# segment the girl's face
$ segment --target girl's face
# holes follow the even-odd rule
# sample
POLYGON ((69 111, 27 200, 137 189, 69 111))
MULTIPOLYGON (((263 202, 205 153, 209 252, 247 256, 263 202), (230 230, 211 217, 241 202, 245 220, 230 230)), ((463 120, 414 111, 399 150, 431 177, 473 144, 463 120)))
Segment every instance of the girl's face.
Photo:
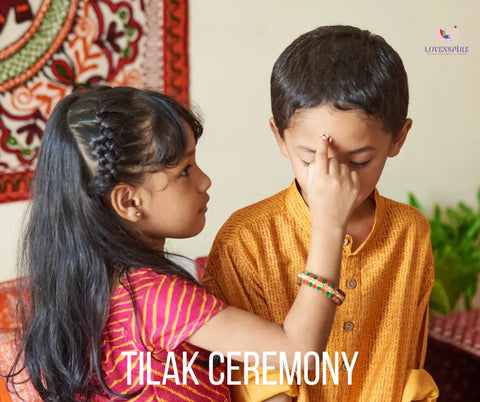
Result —
POLYGON ((141 203, 138 208, 142 215, 137 224, 141 231, 154 240, 162 241, 166 238, 186 238, 194 236, 202 230, 205 224, 205 217, 209 197, 206 190, 211 186, 211 180, 199 167, 196 163, 195 154, 196 147, 193 133, 190 127, 186 125, 188 137, 187 149, 184 157, 177 166, 147 175, 144 182, 138 189, 141 198, 141 203))

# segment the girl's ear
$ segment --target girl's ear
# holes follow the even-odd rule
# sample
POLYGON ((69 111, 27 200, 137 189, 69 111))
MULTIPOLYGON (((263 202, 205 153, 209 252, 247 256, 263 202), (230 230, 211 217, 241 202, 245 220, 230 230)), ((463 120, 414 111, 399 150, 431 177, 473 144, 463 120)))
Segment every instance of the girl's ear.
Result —
POLYGON ((270 128, 274 135, 281 152, 285 157, 289 158, 288 150, 287 150, 284 139, 280 134, 273 117, 270 117, 269 122, 270 128))
POLYGON ((133 223, 138 222, 142 216, 140 208, 141 206, 141 198, 139 194, 138 188, 124 183, 118 183, 113 189, 110 194, 110 202, 113 208, 119 216, 133 223))
POLYGON ((400 151, 406 139, 408 133, 412 126, 412 119, 408 118, 407 118, 404 123, 401 130, 400 131, 394 139, 391 145, 390 151, 388 155, 389 157, 393 157, 397 155, 400 151))

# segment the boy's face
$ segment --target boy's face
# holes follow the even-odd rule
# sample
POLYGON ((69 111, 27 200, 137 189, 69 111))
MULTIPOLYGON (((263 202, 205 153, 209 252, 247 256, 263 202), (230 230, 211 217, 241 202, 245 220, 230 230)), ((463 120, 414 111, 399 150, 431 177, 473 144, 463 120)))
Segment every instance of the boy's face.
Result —
POLYGON ((411 119, 407 119, 401 131, 395 138, 389 133, 383 132, 380 121, 368 116, 361 110, 341 111, 327 104, 314 108, 297 110, 290 120, 289 126, 284 132, 284 138, 280 137, 272 117, 269 121, 283 155, 290 159, 292 166, 304 200, 308 203, 306 196, 307 167, 314 159, 319 135, 326 133, 330 135, 333 139, 328 152, 330 158, 334 157, 341 163, 346 164, 349 168, 357 171, 360 179, 360 192, 357 206, 364 202, 374 189, 383 170, 387 157, 397 156, 401 148, 412 123, 411 119))

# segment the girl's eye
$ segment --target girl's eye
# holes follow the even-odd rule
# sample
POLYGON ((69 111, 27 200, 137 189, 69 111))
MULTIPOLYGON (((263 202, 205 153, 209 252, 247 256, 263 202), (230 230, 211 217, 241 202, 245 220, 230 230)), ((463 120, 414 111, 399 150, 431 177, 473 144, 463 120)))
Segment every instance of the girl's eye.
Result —
POLYGON ((368 160, 368 161, 360 163, 356 162, 349 162, 350 164, 353 168, 361 168, 365 167, 369 164, 370 160, 368 160))
POLYGON ((187 177, 189 176, 189 169, 190 169, 192 165, 187 165, 182 171, 180 175, 180 176, 187 177))
POLYGON ((301 163, 302 161, 303 166, 307 167, 312 163, 306 162, 302 160, 301 163))

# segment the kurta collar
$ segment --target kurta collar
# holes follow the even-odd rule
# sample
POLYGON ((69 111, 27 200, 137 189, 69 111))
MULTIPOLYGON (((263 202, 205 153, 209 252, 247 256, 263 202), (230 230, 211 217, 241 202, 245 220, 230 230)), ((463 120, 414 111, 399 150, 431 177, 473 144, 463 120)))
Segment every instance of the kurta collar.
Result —
MULTIPOLYGON (((310 234, 311 228, 311 214, 309 208, 305 202, 297 186, 296 180, 293 180, 287 191, 286 198, 286 205, 287 209, 295 218, 298 224, 306 231, 310 234)), ((352 240, 349 234, 345 235, 349 240, 347 245, 343 248, 353 255, 361 251, 368 243, 372 242, 375 236, 378 232, 380 228, 380 222, 384 221, 383 216, 385 213, 385 205, 383 197, 379 193, 376 187, 370 196, 375 200, 375 215, 373 227, 364 242, 352 253, 351 252, 351 248, 352 240)))

